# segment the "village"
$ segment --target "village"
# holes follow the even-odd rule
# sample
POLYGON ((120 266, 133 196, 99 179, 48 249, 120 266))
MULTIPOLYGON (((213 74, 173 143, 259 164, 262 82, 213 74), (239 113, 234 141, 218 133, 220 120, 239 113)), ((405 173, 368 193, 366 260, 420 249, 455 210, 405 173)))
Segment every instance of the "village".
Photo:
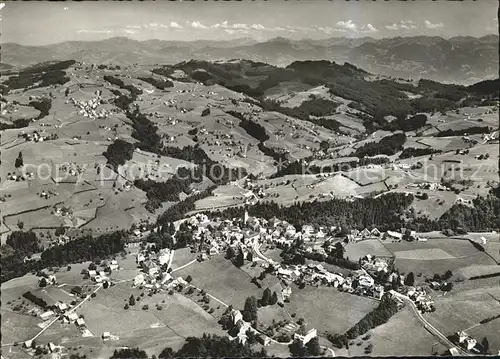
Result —
MULTIPOLYGON (((321 226, 316 228, 310 225, 303 225, 300 231, 286 221, 273 218, 269 220, 251 216, 246 211, 243 217, 230 220, 210 219, 207 215, 198 213, 175 223, 176 233, 189 230, 192 234, 191 251, 197 253, 197 262, 209 261, 213 256, 223 256, 231 247, 234 252, 243 252, 243 258, 251 261, 263 269, 262 273, 275 275, 283 285, 279 297, 282 306, 292 294, 291 282, 302 288, 306 286, 325 287, 355 295, 381 300, 384 295, 388 295, 395 300, 400 308, 409 300, 421 314, 436 311, 430 292, 392 268, 392 259, 368 254, 359 259, 355 269, 343 268, 337 272, 326 269, 329 265, 315 262, 300 264, 283 264, 267 257, 260 252, 264 245, 284 250, 299 245, 296 252, 305 259, 333 255, 346 244, 372 240, 376 238, 389 241, 426 241, 414 232, 404 233, 397 231, 380 232, 377 228, 350 231, 343 237, 337 237, 340 229, 335 226, 321 226)), ((190 278, 183 278, 174 274, 171 267, 174 249, 160 248, 152 243, 131 240, 130 248, 140 247, 135 255, 135 263, 142 271, 132 279, 132 287, 143 289, 151 293, 170 292, 190 287, 190 278)), ((58 303, 47 310, 34 313, 47 323, 60 316, 66 324, 74 323, 80 330, 82 337, 95 336, 86 327, 84 318, 76 313, 77 305, 75 301, 71 303, 58 303)), ((252 327, 250 322, 244 321, 240 310, 232 309, 227 313, 232 319, 232 324, 228 326, 230 339, 246 344, 250 332, 254 333, 258 341, 265 346, 270 345, 275 339, 252 327)), ((89 265, 82 273, 83 277, 91 280, 97 288, 114 286, 114 280, 110 279, 110 274, 121 269, 117 259, 89 265)), ((305 345, 318 334, 316 329, 312 328, 305 332, 295 331, 291 340, 305 345)), ((133 230, 133 237, 147 239, 148 235, 158 232, 157 228, 150 231, 144 223, 133 230)), ((442 278, 430 281, 427 286, 438 291, 446 291, 447 281, 442 278)), ((474 354, 475 343, 473 338, 463 339, 456 346, 474 354)), ((44 285, 58 285, 55 275, 43 274, 39 279, 44 285)), ((74 286, 70 292, 84 301, 91 294, 85 294, 79 286, 74 286)), ((108 331, 100 333, 103 340, 117 340, 118 336, 108 331)), ((52 342, 46 347, 52 352, 60 350, 52 342)), ((32 343, 28 341, 23 345, 30 348, 32 343)))

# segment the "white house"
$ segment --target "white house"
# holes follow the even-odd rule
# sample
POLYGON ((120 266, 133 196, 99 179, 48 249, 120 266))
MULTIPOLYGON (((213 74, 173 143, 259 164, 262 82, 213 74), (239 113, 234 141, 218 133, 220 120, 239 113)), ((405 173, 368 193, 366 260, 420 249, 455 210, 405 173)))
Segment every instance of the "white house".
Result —
POLYGON ((402 239, 403 235, 403 234, 400 233, 395 231, 387 231, 386 234, 387 237, 395 239, 402 239))
POLYGON ((66 303, 62 302, 58 302, 55 304, 57 308, 61 311, 63 311, 67 309, 68 307, 66 303))
POLYGON ((137 275, 134 279, 134 286, 138 286, 144 283, 145 279, 144 274, 141 273, 137 275))
POLYGON ((314 329, 312 329, 305 334, 307 335, 301 335, 297 333, 294 334, 294 339, 302 342, 303 345, 307 344, 310 340, 317 336, 317 330, 313 328, 314 329))
POLYGON ((476 339, 472 338, 468 338, 467 341, 467 350, 470 350, 475 347, 477 343, 476 339))
POLYGON ((282 289, 282 295, 284 299, 286 299, 290 297, 292 292, 292 290, 290 286, 288 286, 282 289))
POLYGON ((68 321, 73 322, 77 320, 78 318, 78 316, 76 312, 69 312, 71 313, 67 313, 66 312, 65 317, 68 321))
POLYGON ((48 310, 48 311, 41 313, 40 316, 41 319, 44 320, 48 319, 50 317, 55 314, 52 310, 48 310))
POLYGON ((358 277, 359 285, 360 286, 365 288, 369 288, 373 287, 374 283, 374 279, 371 276, 367 275, 362 275, 358 277))
POLYGON ((239 310, 235 310, 233 309, 231 313, 232 321, 233 319, 233 324, 236 324, 239 320, 243 320, 243 318, 242 314, 239 310))

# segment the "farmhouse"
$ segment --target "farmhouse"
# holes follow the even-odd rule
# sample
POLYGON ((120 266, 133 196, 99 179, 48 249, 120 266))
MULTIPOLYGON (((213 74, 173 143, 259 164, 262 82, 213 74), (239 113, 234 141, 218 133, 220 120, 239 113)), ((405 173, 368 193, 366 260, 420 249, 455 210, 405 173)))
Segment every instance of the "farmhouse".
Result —
POLYGON ((58 301, 55 305, 59 311, 63 312, 64 311, 68 308, 67 304, 63 302, 58 301))
POLYGON ((403 234, 400 233, 395 231, 387 231, 384 236, 385 238, 396 239, 401 240, 403 238, 403 234))
POLYGON ((49 310, 49 311, 44 312, 39 315, 42 320, 46 320, 47 319, 55 314, 53 311, 49 310))
POLYGON ((306 345, 309 341, 317 336, 317 330, 313 328, 314 329, 309 330, 305 335, 301 335, 297 333, 294 334, 294 340, 299 341, 303 344, 301 345, 306 345))
POLYGON ((268 336, 261 334, 260 333, 257 337, 257 341, 263 345, 265 346, 269 346, 271 343, 271 338, 268 337, 268 336))
POLYGON ((77 320, 78 318, 78 316, 76 312, 69 312, 64 315, 65 319, 69 321, 69 322, 73 322, 77 320))
POLYGON ((360 236, 363 237, 369 237, 371 236, 371 232, 366 228, 365 228, 360 232, 360 236))
POLYGON ((290 286, 288 286, 282 289, 282 293, 283 299, 287 299, 291 296, 292 290, 290 286))

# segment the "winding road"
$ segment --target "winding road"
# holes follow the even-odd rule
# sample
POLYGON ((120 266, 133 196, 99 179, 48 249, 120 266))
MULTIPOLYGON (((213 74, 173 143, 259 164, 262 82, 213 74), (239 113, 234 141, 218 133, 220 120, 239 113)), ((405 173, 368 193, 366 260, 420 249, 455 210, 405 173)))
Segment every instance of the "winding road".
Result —
POLYGON ((437 329, 425 319, 419 311, 414 302, 410 298, 395 291, 391 289, 390 293, 396 296, 404 301, 409 304, 418 320, 424 325, 424 328, 437 338, 450 349, 451 348, 456 348, 461 355, 466 356, 470 356, 470 354, 450 341, 444 334, 437 329))

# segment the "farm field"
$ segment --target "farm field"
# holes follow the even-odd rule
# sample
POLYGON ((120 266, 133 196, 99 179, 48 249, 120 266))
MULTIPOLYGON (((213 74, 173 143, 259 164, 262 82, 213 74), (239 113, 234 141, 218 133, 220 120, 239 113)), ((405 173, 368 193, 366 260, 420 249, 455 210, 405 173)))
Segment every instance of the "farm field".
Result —
POLYGON ((489 323, 484 327, 479 322, 484 319, 500 314, 500 302, 496 299, 500 297, 500 287, 495 286, 482 288, 466 290, 462 290, 458 287, 447 295, 434 298, 436 310, 434 313, 426 314, 426 319, 438 329, 447 335, 450 335, 459 330, 463 330, 472 335, 472 331, 481 336, 476 338, 479 342, 487 335, 491 348, 495 353, 500 349, 498 340, 498 336, 493 335, 494 331, 490 332, 486 329, 500 328, 497 320, 489 323), (494 340, 496 348, 491 345, 494 340))
POLYGON ((296 313, 297 318, 301 317, 305 319, 309 328, 317 328, 318 334, 328 332, 339 333, 343 333, 349 329, 379 304, 376 300, 347 293, 341 292, 334 288, 322 287, 307 287, 301 290, 294 283, 292 286, 292 294, 290 298, 290 303, 285 304, 290 313, 296 313))
POLYGON ((494 260, 485 253, 478 251, 469 241, 456 239, 445 238, 443 239, 430 239, 426 242, 398 242, 386 243, 386 247, 395 255, 395 267, 405 273, 411 272, 420 273, 425 276, 432 276, 436 273, 443 273, 448 270, 454 271, 460 268, 475 265, 492 265, 496 264, 494 260))
MULTIPOLYGON (((432 51, 470 51, 470 36, 428 41, 399 37, 395 41, 360 38, 378 30, 369 25, 345 21, 309 28, 320 34, 340 30, 357 38, 318 38, 298 41, 301 26, 265 27, 255 20, 241 25, 229 19, 215 25, 202 18, 181 23, 114 26, 110 31, 79 30, 80 35, 89 39, 123 31, 140 37, 147 32, 206 30, 227 34, 228 43, 221 47, 209 39, 185 44, 155 40, 140 42, 124 37, 106 39, 95 52, 96 41, 50 45, 53 53, 40 49, 10 51, 9 59, 1 64, 0 86, 2 111, 0 186, 1 236, 2 269, 13 279, 2 283, 2 359, 32 358, 17 344, 35 336, 38 344, 56 343, 65 347, 60 354, 44 354, 42 359, 71 359, 77 353, 90 358, 109 359, 116 348, 139 347, 156 359, 164 348, 180 349, 187 338, 213 334, 229 336, 218 321, 229 306, 242 311, 248 296, 260 299, 267 288, 278 296, 278 304, 258 308, 257 328, 264 331, 277 322, 299 322, 307 329, 317 328, 319 344, 331 347, 327 334, 345 333, 381 303, 378 299, 352 294, 327 285, 333 278, 322 269, 350 278, 355 292, 376 293, 380 283, 406 294, 409 286, 382 282, 385 276, 353 269, 334 246, 351 240, 344 232, 372 220, 366 227, 393 230, 436 228, 436 232, 423 234, 425 242, 390 241, 379 237, 346 244, 344 258, 354 262, 368 254, 385 258, 398 274, 415 273, 415 287, 422 287, 437 309, 422 315, 446 335, 463 329, 480 340, 487 336, 493 351, 500 350, 500 319, 484 322, 500 313, 500 277, 469 279, 500 272, 500 229, 490 216, 498 207, 496 202, 484 203, 484 221, 474 214, 466 224, 461 212, 431 223, 413 215, 438 219, 456 203, 492 193, 498 182, 498 100, 489 82, 460 87, 433 81, 398 79, 373 73, 378 55, 389 54, 394 66, 383 71, 415 74, 413 54, 402 64, 389 46, 413 47, 414 40, 431 49, 442 41, 455 43, 432 51), (220 213, 222 220, 198 225, 186 217, 198 212, 238 207, 267 220, 228 220, 236 211, 220 213), (160 239, 168 247, 159 230, 175 220, 175 244, 188 247, 176 250, 169 265, 146 240, 160 239), (226 250, 203 261, 202 250, 227 247, 228 243, 252 252, 255 258, 238 267, 225 258, 226 250), (48 307, 64 301, 85 323, 88 332, 75 323, 67 324, 58 313, 39 314, 48 307), (85 235, 92 237, 124 229, 118 237, 101 238, 84 249, 81 243, 38 253, 85 235), (343 162, 363 164, 331 173, 311 174, 298 168, 302 162, 325 168, 343 162), (200 182, 171 180, 179 167, 199 167, 204 175, 200 182), (303 252, 324 244, 332 265, 302 258, 303 252), (450 292, 424 280, 452 270, 450 292), (20 70, 30 52, 39 57, 49 56, 51 61, 25 71, 20 70), (272 37, 272 53, 254 34, 295 33, 291 38, 272 37), (444 237, 447 227, 498 231, 444 237), (434 154, 406 151, 421 156, 399 159, 404 148, 440 150, 434 154), (449 184, 449 191, 418 189, 423 182, 449 184), (259 244, 263 255, 281 264, 281 270, 267 266, 255 253, 259 244), (99 271, 114 266, 107 280, 87 272, 94 263, 99 271), (302 235, 274 223, 272 216, 285 217, 302 235), (52 267, 60 256, 88 262, 52 267), (56 275, 57 283, 44 285, 37 279, 45 272, 56 275), (58 65, 56 58, 70 50, 75 60, 58 65), (13 231, 32 231, 40 241, 22 235, 6 238, 13 231), (206 165, 224 165, 222 181, 206 165), (429 195, 411 203, 398 193, 429 195), (168 274, 175 279, 191 277, 188 285, 171 284, 168 274), (155 52, 165 46, 178 48, 166 57, 155 52), (244 167, 245 174, 229 180, 227 174, 244 167), (227 60, 239 41, 237 57, 253 58, 227 60), (309 60, 295 58, 310 45, 309 60), (345 48, 334 60, 319 59, 345 48), (162 202, 170 193, 181 191, 178 198, 162 202), (182 58, 197 55, 203 48, 209 52, 197 59, 182 58), (143 284, 133 285, 137 274, 143 273, 143 284), (283 259, 275 243, 289 250, 283 259), (23 298, 28 290, 42 301, 23 298), (248 32, 250 37, 242 41, 232 37, 248 32), (142 187, 135 179, 157 181, 142 187), (422 109, 427 119, 410 117, 422 109), (135 48, 131 57, 118 50, 135 48), (142 265, 136 263, 137 254, 145 255, 142 265), (386 143, 391 133, 402 137, 386 143), (490 126, 485 130, 469 131, 476 126, 490 126), (216 54, 221 54, 221 61, 209 61, 216 54), (103 332, 115 337, 104 342, 103 332), (296 268, 283 263, 305 263, 296 268), (126 250, 112 255, 124 243, 126 250), (367 68, 356 68, 365 59, 367 68), (315 230, 307 237, 309 223, 315 230), (171 64, 172 57, 183 62, 171 64)), ((372 356, 423 356, 444 351, 407 305, 386 323, 353 340, 349 348, 335 350, 336 356, 363 356, 370 343, 372 356)), ((426 23, 396 22, 393 27, 438 30, 442 23, 426 23)), ((289 345, 272 344, 265 348, 269 356, 290 357, 289 345)), ((463 75, 483 77, 474 64, 461 64, 463 75)), ((419 71, 427 78, 438 77, 433 65, 419 71)), ((491 35, 480 38, 481 50, 491 48, 491 35)), ((297 328, 291 324, 283 331, 292 334, 297 328)), ((480 60, 490 61, 490 52, 480 60)), ((250 344, 259 351, 262 344, 250 344)))
POLYGON ((431 355, 433 351, 441 354, 447 349, 440 344, 434 345, 437 341, 422 325, 416 318, 412 310, 408 307, 404 307, 387 322, 369 331, 365 336, 369 335, 371 338, 363 342, 360 337, 354 340, 356 344, 349 347, 349 356, 363 356, 365 347, 370 343, 374 346, 370 356, 426 356, 431 355), (364 343, 360 346, 356 345, 360 342, 364 343))
POLYGON ((187 264, 193 260, 196 259, 196 254, 190 252, 192 251, 188 248, 181 248, 183 249, 179 249, 175 250, 174 255, 172 262, 172 266, 173 270, 187 264))
POLYGON ((357 261, 361 258, 369 254, 379 257, 392 257, 393 255, 385 246, 379 239, 368 239, 353 243, 349 243, 345 248, 345 254, 350 260, 357 261))
POLYGON ((235 267, 230 261, 225 259, 222 254, 205 261, 195 263, 187 267, 175 272, 176 276, 180 276, 184 278, 188 275, 191 275, 193 279, 191 284, 206 291, 220 300, 237 308, 243 308, 246 298, 253 295, 259 298, 262 294, 262 290, 257 289, 255 285, 250 282, 251 278, 243 271, 235 267))

